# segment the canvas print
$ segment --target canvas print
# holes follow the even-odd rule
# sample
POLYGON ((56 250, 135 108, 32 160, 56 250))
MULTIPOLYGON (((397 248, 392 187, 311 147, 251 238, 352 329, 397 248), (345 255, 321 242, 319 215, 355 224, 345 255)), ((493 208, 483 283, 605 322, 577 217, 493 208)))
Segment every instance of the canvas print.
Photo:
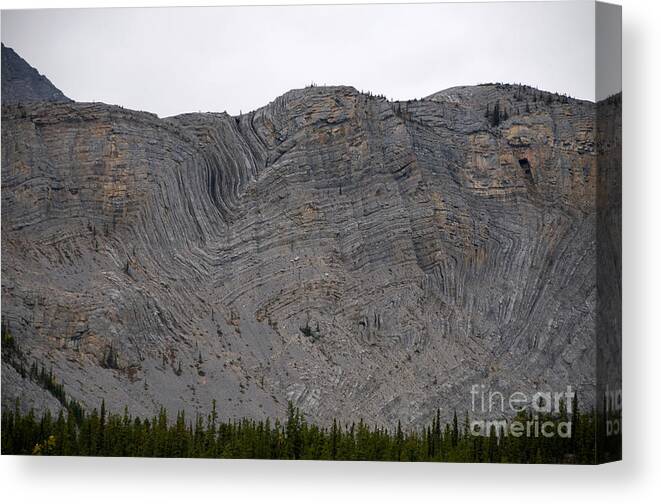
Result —
POLYGON ((621 459, 621 8, 594 2, 493 3, 126 9, 2 10, 2 455, 241 458, 444 462, 596 464, 621 459))

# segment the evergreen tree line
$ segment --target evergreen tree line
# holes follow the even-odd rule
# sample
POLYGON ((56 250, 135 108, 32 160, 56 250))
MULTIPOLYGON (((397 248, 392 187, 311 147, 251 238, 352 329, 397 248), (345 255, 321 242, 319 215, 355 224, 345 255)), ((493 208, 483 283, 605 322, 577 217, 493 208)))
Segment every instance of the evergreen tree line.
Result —
MULTIPOLYGON (((496 463, 568 463, 589 464, 595 462, 595 426, 597 419, 593 412, 579 412, 539 415, 539 422, 550 421, 556 423, 571 419, 571 438, 532 436, 513 437, 492 426, 488 436, 471 435, 468 417, 460 424, 455 413, 452 422, 442 423, 439 410, 429 426, 423 429, 404 431, 400 424, 392 430, 376 426, 370 427, 363 421, 343 425, 335 419, 329 428, 309 423, 290 402, 286 421, 266 419, 258 421, 250 419, 219 421, 215 401, 211 412, 205 417, 199 414, 192 420, 180 411, 172 423, 164 409, 151 418, 132 417, 126 409, 123 414, 108 414, 104 403, 97 409, 79 416, 64 408, 56 417, 48 411, 39 417, 33 411, 23 414, 17 404, 14 410, 2 411, 2 454, 69 455, 135 457, 240 458, 330 460, 487 462, 496 463)), ((532 412, 520 412, 514 420, 525 422, 534 420, 532 412)))
POLYGON ((289 402, 286 421, 248 419, 220 421, 214 400, 210 415, 190 418, 181 410, 172 422, 164 409, 151 418, 132 417, 126 408, 122 414, 108 413, 103 401, 99 410, 85 411, 80 404, 67 398, 63 386, 50 371, 35 361, 26 371, 25 358, 9 331, 2 327, 2 358, 26 378, 41 386, 57 399, 63 407, 56 417, 48 410, 39 417, 32 410, 22 414, 18 400, 13 410, 3 409, 1 423, 1 454, 141 457, 236 458, 334 460, 482 462, 503 463, 569 463, 588 464, 596 462, 598 437, 601 460, 615 460, 621 458, 621 435, 607 437, 603 434, 607 413, 581 412, 575 397, 569 414, 564 404, 556 414, 538 414, 528 410, 519 413, 511 422, 552 422, 555 427, 562 422, 571 422, 571 437, 513 436, 505 432, 503 426, 491 426, 487 435, 473 435, 468 413, 460 423, 455 412, 451 422, 443 422, 439 409, 429 425, 419 430, 403 430, 400 423, 392 430, 363 422, 344 424, 335 419, 329 427, 312 424, 289 402))

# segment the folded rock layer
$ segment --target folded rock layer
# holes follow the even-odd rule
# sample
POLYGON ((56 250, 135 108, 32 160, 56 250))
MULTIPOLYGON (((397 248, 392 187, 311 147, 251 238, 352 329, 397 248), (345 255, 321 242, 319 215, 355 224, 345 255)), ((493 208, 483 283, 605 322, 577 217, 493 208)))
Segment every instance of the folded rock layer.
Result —
MULTIPOLYGON (((150 416, 163 404, 169 411, 208 412, 216 399, 221 417, 281 417, 291 400, 314 422, 363 420, 384 425, 418 425, 429 420, 439 406, 444 417, 471 409, 470 387, 475 383, 501 392, 578 389, 582 403, 594 399, 596 304, 596 189, 595 104, 554 95, 527 87, 496 84, 454 88, 411 102, 393 102, 346 87, 312 87, 288 92, 261 109, 237 117, 209 112, 165 118, 99 103, 3 101, 2 115, 2 317, 25 354, 52 369, 69 395, 91 409, 105 399, 108 409, 150 416)), ((52 397, 3 362, 2 400, 6 407, 19 396, 24 407, 58 409, 52 397)))

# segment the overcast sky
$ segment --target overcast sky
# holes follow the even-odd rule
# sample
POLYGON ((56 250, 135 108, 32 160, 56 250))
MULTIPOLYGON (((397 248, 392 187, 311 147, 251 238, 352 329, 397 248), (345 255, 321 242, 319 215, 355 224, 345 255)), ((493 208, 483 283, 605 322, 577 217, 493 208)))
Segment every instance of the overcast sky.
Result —
POLYGON ((421 97, 452 86, 492 82, 519 82, 585 99, 594 100, 594 4, 590 2, 548 2, 534 3, 321 6, 41 10, 2 11, 2 41, 44 74, 69 97, 78 101, 101 101, 166 116, 190 111, 225 111, 236 114, 261 107, 288 90, 314 82, 318 84, 344 84, 399 100, 421 97))

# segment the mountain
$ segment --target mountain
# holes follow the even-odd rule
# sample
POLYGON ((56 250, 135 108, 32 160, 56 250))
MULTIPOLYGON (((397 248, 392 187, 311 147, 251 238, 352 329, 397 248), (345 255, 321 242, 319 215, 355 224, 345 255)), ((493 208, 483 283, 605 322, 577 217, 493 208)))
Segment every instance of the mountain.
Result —
POLYGON ((1 49, 2 64, 1 71, 2 82, 1 95, 3 104, 27 103, 44 101, 53 102, 67 102, 71 101, 44 76, 32 67, 13 50, 2 44, 1 49))
MULTIPOLYGON (((389 425, 420 425, 440 407, 445 418, 471 408, 471 385, 481 384, 501 392, 578 389, 582 402, 594 400, 597 291, 595 104, 520 86, 493 84, 449 89, 420 100, 394 102, 347 87, 312 87, 289 91, 261 109, 235 117, 218 113, 195 113, 166 118, 99 103, 5 103, 5 67, 3 52, 2 163, 2 320, 30 362, 39 362, 63 383, 66 394, 88 407, 98 407, 103 399, 110 410, 152 415, 162 405, 171 411, 208 412, 216 399, 221 418, 282 416, 290 399, 311 419, 325 424, 336 418, 389 425)), ((2 402, 7 407, 19 396, 23 407, 59 409, 51 393, 24 377, 5 358, 2 365, 2 402)))

